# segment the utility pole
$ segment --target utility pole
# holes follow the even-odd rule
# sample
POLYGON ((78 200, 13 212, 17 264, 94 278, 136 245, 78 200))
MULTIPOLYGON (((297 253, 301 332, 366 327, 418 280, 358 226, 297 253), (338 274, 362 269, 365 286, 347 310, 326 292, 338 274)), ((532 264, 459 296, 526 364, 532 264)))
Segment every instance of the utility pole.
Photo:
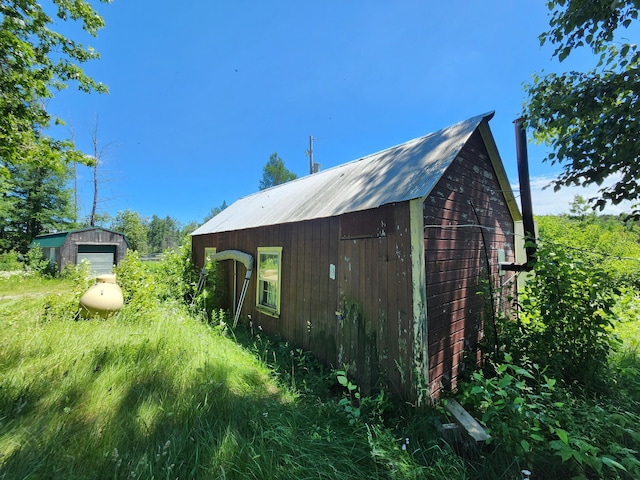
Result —
POLYGON ((314 139, 310 134, 309 139, 309 149, 306 153, 306 154, 309 158, 309 165, 310 171, 309 169, 310 175, 314 173, 313 152, 313 141, 314 139))
POLYGON ((320 164, 316 163, 314 163, 313 158, 313 140, 314 140, 318 139, 311 136, 309 136, 309 148, 305 153, 305 155, 309 157, 309 170, 310 174, 312 174, 317 173, 320 169, 320 164))

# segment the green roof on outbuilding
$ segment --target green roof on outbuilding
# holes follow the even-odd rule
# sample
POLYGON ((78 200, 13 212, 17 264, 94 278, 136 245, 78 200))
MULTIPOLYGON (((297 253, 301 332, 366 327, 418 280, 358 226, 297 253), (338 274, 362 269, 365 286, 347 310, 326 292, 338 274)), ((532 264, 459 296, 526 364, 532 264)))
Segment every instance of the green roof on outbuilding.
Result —
POLYGON ((94 230, 101 230, 118 234, 123 236, 128 246, 131 247, 128 239, 125 234, 101 227, 86 227, 67 231, 41 235, 34 238, 28 247, 30 248, 38 246, 42 248, 52 247, 53 248, 61 247, 64 243, 69 234, 85 231, 94 230))
POLYGON ((67 237, 70 232, 62 232, 58 233, 38 236, 30 243, 29 248, 32 248, 38 246, 42 248, 51 247, 61 247, 64 243, 67 237))

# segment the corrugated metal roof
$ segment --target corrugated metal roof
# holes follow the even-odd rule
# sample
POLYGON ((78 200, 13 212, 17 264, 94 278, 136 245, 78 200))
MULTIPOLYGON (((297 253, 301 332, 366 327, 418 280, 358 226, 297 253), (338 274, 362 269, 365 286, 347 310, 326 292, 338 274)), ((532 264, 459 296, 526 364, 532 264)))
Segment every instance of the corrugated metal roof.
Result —
POLYGON ((42 247, 40 248, 55 247, 53 248, 61 247, 64 243, 69 233, 70 232, 59 232, 61 233, 51 234, 36 237, 29 245, 30 248, 37 246, 42 247))
POLYGON ((341 165, 264 190, 240 199, 194 231, 192 235, 229 231, 329 217, 350 212, 372 209, 386 204, 426 197, 458 154, 471 135, 484 119, 488 121, 493 115, 491 111, 441 130, 351 162, 341 165))

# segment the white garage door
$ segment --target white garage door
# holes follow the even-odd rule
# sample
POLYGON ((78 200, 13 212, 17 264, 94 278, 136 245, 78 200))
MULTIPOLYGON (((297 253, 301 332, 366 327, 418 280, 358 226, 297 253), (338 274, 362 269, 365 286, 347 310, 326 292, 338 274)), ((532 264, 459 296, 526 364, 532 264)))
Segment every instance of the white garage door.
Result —
POLYGON ((78 245, 77 263, 80 264, 83 260, 87 260, 90 264, 92 275, 99 275, 107 273, 112 273, 112 269, 115 261, 116 246, 104 245, 78 245))

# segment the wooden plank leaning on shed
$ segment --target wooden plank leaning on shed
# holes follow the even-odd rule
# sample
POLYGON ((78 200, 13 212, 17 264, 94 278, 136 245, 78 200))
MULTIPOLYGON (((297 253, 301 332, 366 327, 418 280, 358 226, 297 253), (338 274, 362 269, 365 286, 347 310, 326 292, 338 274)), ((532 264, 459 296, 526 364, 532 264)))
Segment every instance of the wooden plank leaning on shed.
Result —
POLYGON ((457 423, 461 426, 467 437, 476 442, 477 443, 486 442, 490 437, 481 425, 454 399, 446 399, 445 408, 452 414, 457 423))

